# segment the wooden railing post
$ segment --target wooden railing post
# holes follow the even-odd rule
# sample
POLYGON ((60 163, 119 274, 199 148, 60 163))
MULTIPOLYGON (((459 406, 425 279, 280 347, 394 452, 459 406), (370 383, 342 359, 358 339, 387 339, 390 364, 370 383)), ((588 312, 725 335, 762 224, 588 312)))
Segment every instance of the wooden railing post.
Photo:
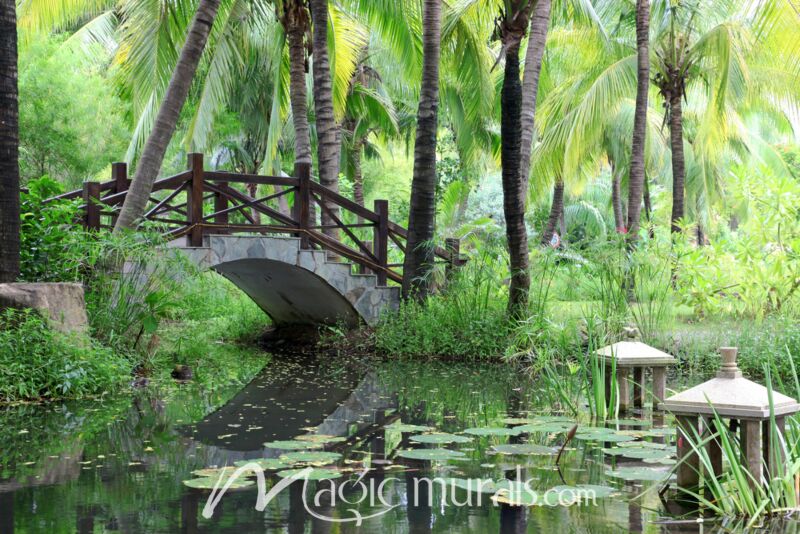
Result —
MULTIPOLYGON (((219 214, 220 211, 225 211, 228 207, 228 200, 226 196, 219 192, 215 192, 214 197, 214 212, 218 214, 214 216, 214 223, 218 225, 227 225, 229 221, 228 212, 219 214)), ((219 234, 225 234, 229 233, 227 229, 219 228, 214 231, 219 234)))
POLYGON ((378 285, 383 286, 387 285, 388 253, 389 229, 389 205, 388 200, 374 200, 374 212, 378 215, 379 219, 375 228, 373 238, 373 253, 377 258, 379 266, 383 268, 377 271, 378 285))
MULTIPOLYGON (((112 194, 117 194, 128 190, 130 186, 130 180, 128 179, 127 164, 124 162, 116 162, 112 164, 111 179, 114 183, 112 194)), ((117 220, 117 210, 112 216, 112 225, 115 225, 117 220)), ((125 200, 120 200, 114 201, 114 205, 122 205, 125 200)))
POLYGON ((100 228, 100 216, 101 208, 99 204, 101 184, 98 182, 83 182, 83 188, 82 197, 86 207, 84 218, 84 226, 88 229, 94 229, 95 230, 100 228))
POLYGON ((306 232, 310 229, 310 212, 311 192, 310 188, 311 174, 311 168, 310 164, 304 163, 297 163, 295 166, 295 176, 298 180, 298 190, 296 194, 293 209, 293 218, 297 223, 300 230, 299 236, 301 241, 301 248, 306 249, 310 248, 309 236, 306 232))
POLYGON ((460 240, 456 238, 447 238, 445 241, 445 248, 448 253, 448 259, 446 267, 446 278, 449 279, 452 275, 456 268, 460 266, 460 240))
POLYGON ((188 155, 188 167, 192 174, 187 197, 188 219, 188 223, 190 230, 187 236, 187 245, 191 247, 201 247, 203 240, 203 229, 201 225, 203 221, 203 199, 204 193, 203 182, 204 178, 203 163, 203 154, 197 153, 192 153, 188 155))

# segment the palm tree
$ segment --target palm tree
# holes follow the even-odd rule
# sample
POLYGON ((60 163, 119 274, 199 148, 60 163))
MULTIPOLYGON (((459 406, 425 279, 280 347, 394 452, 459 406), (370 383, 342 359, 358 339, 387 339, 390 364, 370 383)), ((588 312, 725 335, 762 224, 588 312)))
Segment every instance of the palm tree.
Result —
POLYGON ((627 223, 629 242, 637 241, 639 230, 641 209, 645 177, 645 152, 649 88, 650 82, 649 31, 649 0, 637 0, 636 13, 637 57, 637 82, 636 109, 634 121, 629 183, 627 223))
POLYGON ((201 0, 190 27, 187 37, 160 108, 153 128, 147 140, 115 227, 115 231, 133 228, 143 215, 151 194, 153 185, 158 175, 164 156, 177 126, 179 116, 187 97, 196 71, 213 25, 219 5, 219 0, 201 0))
POLYGON ((527 199, 530 170, 530 162, 535 131, 535 114, 542 60, 547 38, 547 32, 550 20, 551 0, 538 0, 533 10, 523 80, 521 118, 522 123, 521 138, 520 172, 521 178, 521 194, 527 199))
POLYGON ((553 190, 553 196, 550 211, 545 228, 541 238, 541 245, 546 246, 551 244, 556 231, 556 227, 564 212, 564 181, 559 179, 555 183, 553 190))
POLYGON ((0 283, 13 282, 18 278, 20 266, 19 261, 20 246, 19 167, 18 157, 19 143, 17 70, 17 44, 16 5, 14 1, 8 0, 0 3, 0 250, 0 283))
POLYGON ((520 45, 527 31, 530 14, 530 4, 528 0, 505 0, 505 8, 499 28, 502 46, 505 56, 505 69, 501 100, 501 141, 502 179, 507 240, 510 260, 511 278, 508 308, 512 315, 522 314, 527 303, 530 282, 528 270, 528 252, 527 231, 524 218, 526 198, 521 189, 522 179, 520 172, 521 138, 522 133, 521 114, 522 87, 520 77, 520 45))
MULTIPOLYGON (((328 0, 310 0, 310 8, 313 25, 313 64, 314 96, 316 120, 318 162, 320 184, 338 193, 338 185, 341 139, 340 127, 334 115, 332 80, 328 54, 328 0)), ((321 215, 322 226, 336 225, 334 219, 324 210, 321 215)), ((324 228, 323 233, 339 240, 339 231, 335 228, 324 228)), ((338 206, 331 202, 326 204, 327 209, 338 218, 338 206)), ((329 253, 329 259, 334 259, 336 255, 329 253)))
POLYGON ((435 228, 435 193, 437 180, 436 167, 436 156, 439 98, 439 68, 441 49, 441 31, 442 11, 441 0, 425 0, 423 18, 423 57, 422 78, 419 102, 414 160, 414 169, 410 202, 407 245, 404 263, 402 290, 404 297, 412 296, 420 300, 427 297, 429 289, 429 276, 434 266, 434 250, 432 244, 435 228))

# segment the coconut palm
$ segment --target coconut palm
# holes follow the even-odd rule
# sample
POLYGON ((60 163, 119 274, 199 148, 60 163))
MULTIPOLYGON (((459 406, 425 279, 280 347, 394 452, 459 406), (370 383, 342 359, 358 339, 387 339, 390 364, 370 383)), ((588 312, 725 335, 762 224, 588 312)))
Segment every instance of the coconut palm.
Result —
POLYGON ((219 7, 219 0, 201 0, 193 19, 179 58, 157 116, 152 130, 149 135, 115 226, 115 231, 124 230, 133 228, 143 215, 151 194, 153 185, 159 173, 164 156, 177 126, 179 116, 185 102, 219 7))
MULTIPOLYGON (((636 7, 637 65, 637 77, 636 110, 633 131, 628 197, 627 226, 630 241, 634 242, 638 237, 645 176, 645 154, 648 101, 650 82, 649 31, 649 0, 637 0, 636 7)), ((615 202, 615 215, 618 205, 615 202)))
POLYGON ((0 250, 0 283, 15 281, 19 275, 19 255, 20 249, 19 222, 19 165, 18 161, 19 139, 17 69, 17 35, 15 1, 4 1, 0 6, 0 250))
POLYGON ((434 260, 434 253, 432 245, 435 225, 436 156, 439 98, 439 73, 441 49, 441 26, 442 12, 441 0, 425 0, 423 20, 423 63, 416 136, 414 164, 410 207, 407 245, 405 257, 402 289, 404 297, 413 296, 419 299, 426 298, 429 290, 429 275, 433 268, 434 260))

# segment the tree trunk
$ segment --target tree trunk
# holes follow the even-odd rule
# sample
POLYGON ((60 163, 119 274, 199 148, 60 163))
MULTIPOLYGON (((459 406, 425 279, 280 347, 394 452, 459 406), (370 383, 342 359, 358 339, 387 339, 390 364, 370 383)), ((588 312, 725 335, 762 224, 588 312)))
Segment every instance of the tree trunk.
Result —
POLYGON ((535 131, 535 114, 537 99, 539 78, 550 18, 551 0, 537 0, 532 16, 522 88, 520 169, 522 194, 527 203, 530 168, 530 162, 535 131))
POLYGON ((685 172, 685 161, 683 141, 682 108, 682 104, 681 95, 670 97, 670 132, 672 159, 673 181, 673 202, 671 220, 671 229, 672 233, 680 232, 679 222, 684 216, 685 210, 684 206, 685 172))
POLYGON ((19 178, 19 133, 17 53, 16 3, 10 0, 4 0, 0 5, 0 283, 16 281, 20 273, 20 201, 19 178))
POLYGON ((654 229, 652 222, 652 204, 649 185, 649 180, 645 172, 644 183, 644 204, 645 214, 648 225, 648 235, 652 240, 655 236, 654 229))
POLYGON ((615 172, 612 177, 612 204, 615 222, 615 228, 618 233, 624 233, 625 229, 625 225, 623 217, 623 211, 621 193, 621 181, 619 176, 615 172))
POLYGON ((544 246, 550 246, 562 213, 564 209, 564 184, 562 180, 558 180, 554 185, 552 205, 546 226, 542 235, 541 244, 544 246))
MULTIPOLYGON (((306 70, 306 56, 305 35, 309 24, 308 15, 303 0, 284 0, 284 11, 280 16, 286 35, 289 49, 290 65, 290 102, 295 133, 295 164, 300 163, 312 164, 312 156, 307 101, 306 70)), ((309 217, 313 226, 316 220, 316 212, 313 201, 309 208, 309 217)))
POLYGON ((167 149, 178 123, 180 113, 185 102, 219 7, 219 0, 201 0, 191 24, 187 37, 158 113, 153 128, 147 140, 121 211, 116 223, 115 231, 134 228, 138 221, 143 216, 152 191, 152 186, 158 175, 167 149))
POLYGON ((705 246, 705 236, 702 224, 698 221, 696 231, 696 235, 697 247, 701 247, 705 246))
POLYGON ((407 248, 404 261, 403 294, 406 298, 411 295, 420 300, 428 295, 430 274, 433 268, 434 258, 433 240, 435 228, 436 155, 439 99, 439 69, 441 46, 441 0, 425 0, 423 20, 423 68, 415 146, 415 156, 410 205, 407 248))
POLYGON ((359 138, 354 140, 353 145, 353 152, 352 156, 353 166, 353 187, 354 201, 358 204, 363 207, 364 203, 363 175, 362 168, 362 155, 364 143, 363 139, 359 138))
POLYGON ((519 54, 519 42, 512 42, 506 53, 505 72, 501 100, 501 137, 502 181, 504 197, 504 212, 506 223, 506 230, 510 260, 511 280, 509 295, 509 311, 512 316, 521 315, 526 307, 530 282, 528 270, 528 251, 527 234, 524 216, 525 212, 525 195, 521 194, 520 156, 521 140, 521 92, 519 54))
MULTIPOLYGON (((313 25, 313 84, 318 144, 319 181, 322 185, 336 192, 339 190, 338 180, 340 167, 341 130, 335 119, 333 104, 332 81, 328 53, 328 0, 309 0, 313 25)), ((336 223, 324 210, 321 215, 322 224, 327 227, 336 223)), ((334 228, 322 230, 325 234, 339 241, 339 230, 334 228)), ((326 207, 338 217, 339 213, 338 205, 332 202, 326 202, 326 207)), ((329 253, 327 258, 332 259, 338 258, 335 254, 329 253)))
POLYGON ((629 179, 628 209, 627 216, 628 239, 631 244, 637 240, 639 232, 643 191, 645 178, 645 161, 646 127, 650 78, 649 37, 649 0, 637 0, 636 15, 637 43, 637 92, 632 145, 631 164, 629 179))

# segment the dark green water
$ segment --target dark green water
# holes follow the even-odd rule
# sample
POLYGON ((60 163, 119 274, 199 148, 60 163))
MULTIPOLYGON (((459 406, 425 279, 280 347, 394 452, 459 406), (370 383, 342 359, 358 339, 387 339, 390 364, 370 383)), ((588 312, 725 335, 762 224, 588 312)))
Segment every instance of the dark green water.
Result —
MULTIPOLYGON (((55 405, 10 407, 0 410, 0 533, 55 532, 292 532, 551 532, 555 533, 686 532, 729 532, 723 525, 674 520, 679 510, 664 505, 656 492, 661 483, 636 480, 656 472, 667 474, 673 449, 669 423, 645 413, 638 422, 626 420, 613 424, 603 440, 593 437, 587 414, 558 415, 558 403, 540 383, 528 382, 504 368, 435 364, 351 365, 328 358, 284 357, 275 359, 248 387, 209 394, 192 385, 161 391, 153 387, 115 399, 55 405), (201 515, 209 493, 187 488, 182 482, 196 478, 191 472, 250 459, 279 457, 287 451, 263 446, 269 441, 288 440, 310 432, 346 439, 326 444, 323 449, 343 455, 330 466, 342 475, 334 483, 346 500, 313 502, 313 497, 330 482, 293 482, 260 511, 256 511, 256 487, 225 494, 210 520, 201 515), (519 507, 492 502, 487 494, 478 495, 419 482, 426 478, 475 478, 500 480, 521 476, 539 493, 561 486, 596 485, 611 494, 586 504, 519 507), (414 433, 400 432, 397 423, 423 425, 460 436, 463 442, 427 445, 413 442, 414 433), (399 450, 445 448, 461 453, 458 458, 434 463, 403 458, 399 450), (665 453, 646 460, 619 455, 621 446, 644 442, 665 453), (580 421, 579 436, 568 447, 557 470, 554 456, 574 420, 580 421), (529 430, 512 435, 475 435, 462 433, 471 427, 490 434, 528 422, 529 430), (534 454, 499 454, 494 446, 535 444, 534 454), (386 504, 363 497, 362 487, 377 487, 386 504), (621 470, 632 473, 628 481, 612 474, 621 470), (368 518, 356 524, 354 510, 368 518), (471 494, 473 506, 456 505, 465 501, 471 494)), ((770 532, 799 532, 796 522, 771 526, 770 532)), ((283 479, 268 471, 266 490, 283 479)))

